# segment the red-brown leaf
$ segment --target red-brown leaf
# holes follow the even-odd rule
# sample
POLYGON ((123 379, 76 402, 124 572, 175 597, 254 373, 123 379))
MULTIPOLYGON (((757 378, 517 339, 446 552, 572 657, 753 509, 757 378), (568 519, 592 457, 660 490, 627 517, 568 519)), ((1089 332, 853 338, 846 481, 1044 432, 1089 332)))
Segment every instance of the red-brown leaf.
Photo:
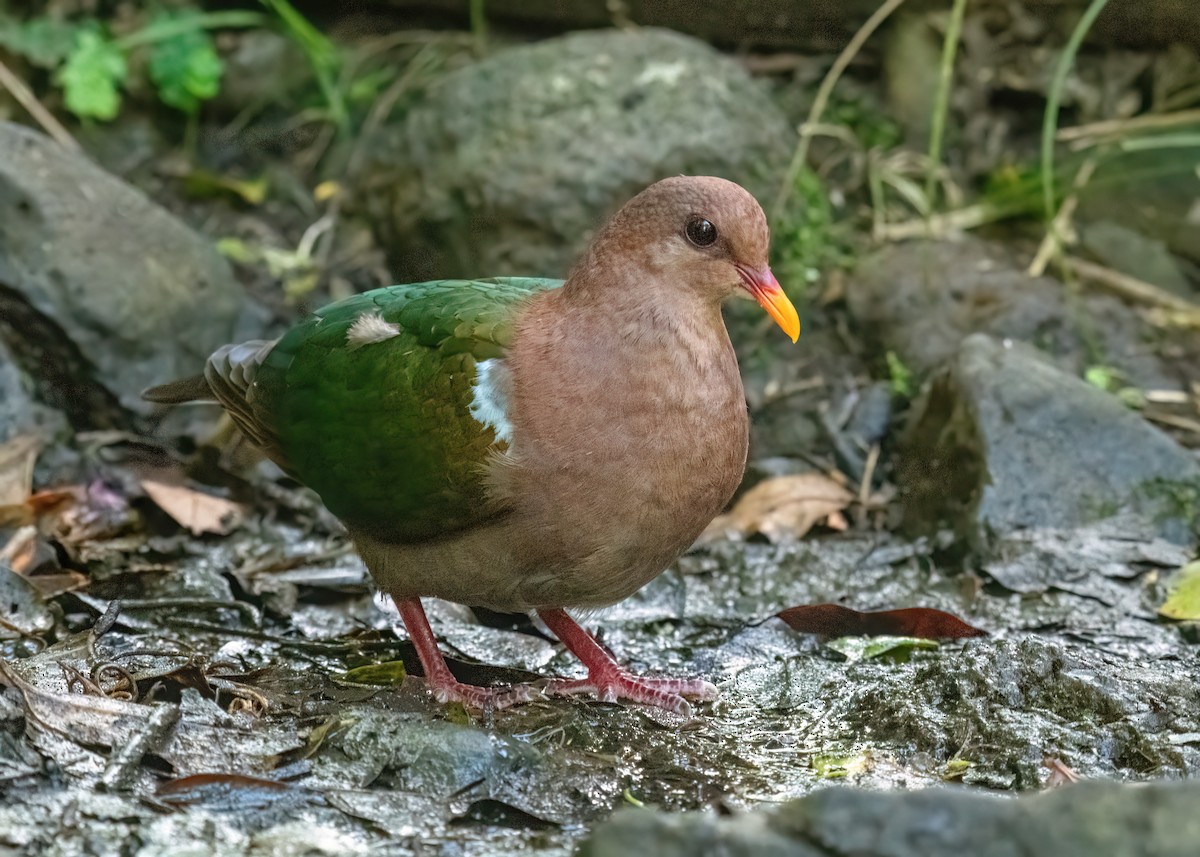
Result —
POLYGON ((284 782, 239 774, 214 772, 188 775, 165 782, 158 787, 157 795, 163 802, 178 805, 191 805, 216 802, 258 806, 271 803, 279 794, 291 791, 293 787, 284 782))
POLYGON ((861 612, 836 604, 799 605, 782 611, 777 615, 796 631, 830 637, 857 636, 901 636, 932 639, 952 639, 969 637, 986 636, 986 632, 968 624, 954 615, 937 609, 916 607, 882 611, 861 612))

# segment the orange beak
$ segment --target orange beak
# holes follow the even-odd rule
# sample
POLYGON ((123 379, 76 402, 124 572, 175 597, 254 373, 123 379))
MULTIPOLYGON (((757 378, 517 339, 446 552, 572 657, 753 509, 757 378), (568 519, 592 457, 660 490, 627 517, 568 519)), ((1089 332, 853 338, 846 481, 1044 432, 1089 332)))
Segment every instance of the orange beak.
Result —
POLYGON ((796 310, 769 268, 765 267, 756 271, 740 264, 736 266, 742 279, 744 286, 770 316, 793 341, 797 341, 801 330, 800 321, 796 310))

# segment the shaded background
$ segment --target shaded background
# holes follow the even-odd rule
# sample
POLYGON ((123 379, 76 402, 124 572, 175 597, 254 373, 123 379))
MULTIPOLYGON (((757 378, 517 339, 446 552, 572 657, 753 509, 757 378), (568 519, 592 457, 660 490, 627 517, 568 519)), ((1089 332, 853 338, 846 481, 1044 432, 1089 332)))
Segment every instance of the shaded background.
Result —
MULTIPOLYGON (((21 853, 168 853, 185 845, 228 853, 570 853, 617 809, 638 804, 708 815, 624 814, 597 833, 590 854, 655 841, 689 854, 714 841, 752 853, 940 854, 916 832, 934 830, 948 853, 988 854, 1014 835, 1029 854, 1195 852, 1188 785, 1123 792, 1120 781, 1187 781, 1200 765, 1197 629, 1200 606, 1200 5, 1182 0, 1029 0, 664 3, 606 2, 61 2, 0 8, 0 685, 0 843, 21 853), (805 334, 794 347, 751 306, 728 311, 754 423, 746 486, 693 551, 636 597, 592 619, 615 652, 641 670, 711 675, 724 697, 687 724, 635 709, 556 700, 490 716, 442 708, 426 698, 414 659, 334 522, 312 494, 263 462, 210 407, 157 411, 138 398, 143 387, 193 373, 225 341, 273 335, 324 302, 384 284, 450 276, 564 275, 601 220, 651 181, 679 173, 721 174, 752 189, 772 220, 774 270, 800 310, 805 334), (861 610, 944 608, 990 633, 968 642, 859 637, 853 627, 815 638, 775 617, 786 608, 829 602, 861 610), (1082 777, 1101 784, 1013 804, 984 798, 985 790, 1035 793, 1082 777), (876 791, 948 784, 953 794, 879 796, 876 791), (834 779, 864 787, 803 799, 834 779), (871 839, 873 817, 897 826, 871 839)), ((575 668, 532 622, 437 604, 430 615, 458 673, 475 682, 529 680, 575 668)))

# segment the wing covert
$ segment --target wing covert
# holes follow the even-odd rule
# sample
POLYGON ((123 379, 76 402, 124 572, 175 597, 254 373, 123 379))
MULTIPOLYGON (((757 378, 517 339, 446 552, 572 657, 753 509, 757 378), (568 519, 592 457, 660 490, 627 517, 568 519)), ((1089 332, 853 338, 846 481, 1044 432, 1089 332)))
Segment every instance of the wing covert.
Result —
MULTIPOLYGON (((257 421, 270 426, 292 473, 319 493, 330 510, 344 521, 387 540, 412 541, 432 538, 472 525, 496 512, 488 502, 483 473, 488 456, 505 448, 504 427, 495 419, 482 419, 476 387, 479 364, 501 360, 512 337, 514 315, 533 293, 560 285, 560 281, 508 278, 489 280, 451 280, 376 289, 327 306, 284 335, 258 368, 250 398, 257 421)), ((503 390, 488 388, 489 417, 503 401, 503 390)))

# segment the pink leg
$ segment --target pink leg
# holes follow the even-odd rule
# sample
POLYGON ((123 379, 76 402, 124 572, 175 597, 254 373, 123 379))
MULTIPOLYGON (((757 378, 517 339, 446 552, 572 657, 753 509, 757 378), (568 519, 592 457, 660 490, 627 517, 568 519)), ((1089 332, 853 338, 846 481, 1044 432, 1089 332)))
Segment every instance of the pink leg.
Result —
POLYGON ((718 696, 716 686, 699 679, 647 678, 632 675, 615 661, 598 643, 595 639, 563 610, 555 609, 538 609, 538 614, 550 629, 583 663, 588 671, 588 679, 569 681, 556 681, 547 687, 547 692, 554 695, 568 695, 578 693, 594 693, 601 701, 614 702, 621 699, 661 708, 688 716, 692 710, 684 697, 710 701, 718 696))
POLYGON ((450 671, 439 649, 419 598, 400 599, 393 597, 410 638, 414 645, 425 674, 427 685, 437 701, 441 703, 458 702, 466 706, 482 709, 501 709, 532 700, 542 695, 534 687, 523 685, 502 689, 481 687, 460 683, 450 671))

